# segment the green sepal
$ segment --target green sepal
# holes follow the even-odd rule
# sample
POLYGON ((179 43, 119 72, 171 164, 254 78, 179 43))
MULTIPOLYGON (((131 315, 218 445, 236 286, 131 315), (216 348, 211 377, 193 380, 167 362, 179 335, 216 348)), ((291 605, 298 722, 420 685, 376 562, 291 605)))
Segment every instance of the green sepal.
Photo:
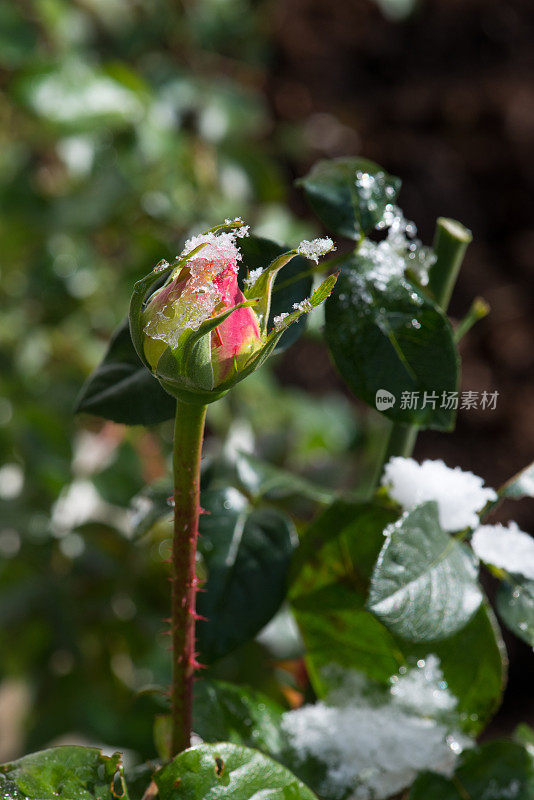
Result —
POLYGON ((261 320, 260 330, 262 334, 266 334, 270 308, 273 281, 279 271, 283 267, 296 256, 301 254, 295 249, 282 254, 273 260, 270 264, 259 276, 252 286, 246 289, 244 294, 247 299, 258 298, 258 302, 256 310, 258 316, 261 320))
POLYGON ((206 235, 210 233, 217 233, 224 230, 232 230, 241 228, 246 226, 246 223, 242 221, 238 221, 237 219, 229 222, 226 222, 216 226, 204 231, 202 235, 206 235))
POLYGON ((237 375, 224 382, 219 388, 225 391, 260 367, 274 350, 285 331, 302 316, 325 301, 331 292, 337 279, 337 272, 336 274, 328 276, 312 294, 308 300, 310 308, 297 309, 282 320, 278 327, 272 330, 266 339, 263 347, 256 351, 237 375))
MULTIPOLYGON (((165 390, 174 396, 189 401, 197 396, 198 389, 203 397, 202 402, 210 402, 222 396, 226 390, 217 390, 211 398, 211 394, 214 390, 213 370, 211 364, 211 350, 210 333, 235 311, 241 308, 251 307, 256 304, 256 300, 248 300, 235 305, 217 315, 206 320, 194 331, 186 330, 180 337, 178 346, 174 348, 168 347, 164 350, 153 373, 158 379, 165 390)), ((232 380, 231 386, 236 381, 232 380)))

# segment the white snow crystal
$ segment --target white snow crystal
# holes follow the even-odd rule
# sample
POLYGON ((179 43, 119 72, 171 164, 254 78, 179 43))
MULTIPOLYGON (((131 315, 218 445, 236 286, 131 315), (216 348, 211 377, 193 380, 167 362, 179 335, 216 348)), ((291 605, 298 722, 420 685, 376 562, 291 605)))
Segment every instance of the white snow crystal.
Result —
POLYGON ((274 317, 273 321, 275 329, 279 329, 283 320, 289 316, 289 312, 282 312, 281 314, 274 317))
POLYGON ((497 495, 494 490, 483 485, 483 480, 471 472, 461 470, 459 467, 450 468, 441 460, 426 460, 420 465, 413 458, 392 457, 385 467, 382 484, 387 487, 390 496, 406 510, 425 502, 434 500, 438 504, 440 524, 444 530, 455 531, 477 526, 479 520, 476 512, 481 510, 488 501, 497 500, 497 495))
POLYGON ((418 666, 402 675, 392 676, 392 689, 379 699, 365 692, 366 680, 356 673, 345 673, 346 685, 336 689, 325 701, 289 712, 283 715, 282 727, 297 758, 304 760, 310 756, 322 762, 326 768, 326 776, 318 791, 330 797, 351 800, 379 800, 390 797, 412 783, 419 771, 428 769, 448 775, 453 771, 456 757, 471 741, 456 730, 457 715, 452 712, 458 701, 447 689, 436 656, 430 655, 418 662, 418 666))
POLYGON ((332 250, 335 250, 332 239, 328 237, 326 238, 317 238, 313 240, 302 240, 296 249, 298 253, 308 259, 318 263, 320 257, 321 257, 332 250))
MULTIPOLYGON (((191 237, 186 243, 181 255, 185 256, 202 244, 202 249, 186 263, 189 276, 185 285, 178 290, 177 286, 173 289, 165 286, 154 294, 148 308, 153 312, 142 330, 153 339, 160 340, 173 347, 177 346, 181 335, 186 329, 197 330, 203 322, 213 314, 222 297, 213 279, 224 270, 238 272, 237 261, 241 259, 241 254, 236 245, 236 237, 246 235, 248 229, 244 227, 230 232, 212 232, 191 237)), ((183 266, 178 265, 171 277, 173 281, 179 281, 183 266)))
POLYGON ((294 311, 298 311, 306 313, 312 311, 313 307, 311 301, 307 298, 297 303, 294 303, 292 307, 294 311))
POLYGON ((248 276, 244 280, 244 282, 249 288, 253 286, 264 270, 260 267, 249 272, 248 276))
POLYGON ((205 245, 196 255, 194 259, 204 259, 210 261, 223 261, 227 264, 236 262, 241 259, 241 254, 238 249, 236 243, 236 239, 239 234, 235 231, 229 232, 212 232, 191 237, 186 242, 182 254, 183 257, 200 245, 205 245))
POLYGON ((501 568, 510 573, 523 575, 527 579, 534 580, 534 538, 519 529, 516 523, 512 522, 506 527, 500 524, 480 526, 475 532, 471 540, 472 548, 481 561, 501 568))
POLYGON ((388 229, 387 238, 379 243, 366 239, 360 247, 359 253, 375 263, 375 269, 368 274, 368 278, 382 284, 394 276, 402 276, 407 268, 413 271, 423 286, 428 284, 428 269, 435 263, 436 257, 431 248, 423 246, 420 240, 416 238, 417 229, 414 223, 406 219, 400 208, 392 204, 387 204, 381 220, 377 224, 377 229, 388 229))

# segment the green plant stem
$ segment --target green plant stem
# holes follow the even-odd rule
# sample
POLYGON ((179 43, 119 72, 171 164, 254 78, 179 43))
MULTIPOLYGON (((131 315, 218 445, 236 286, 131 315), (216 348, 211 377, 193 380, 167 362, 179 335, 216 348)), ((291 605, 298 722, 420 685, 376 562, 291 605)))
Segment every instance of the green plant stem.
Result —
POLYGON ((454 332, 454 339, 457 344, 477 322, 487 316, 490 311, 489 305, 483 298, 477 297, 473 302, 468 312, 462 320, 458 324, 454 332))
POLYGON ((206 409, 205 405, 182 402, 178 399, 177 404, 174 437, 173 460, 174 494, 174 529, 171 570, 171 626, 173 667, 171 691, 172 755, 176 755, 189 747, 191 734, 194 674, 196 667, 195 645, 196 597, 197 586, 196 571, 196 553, 200 507, 200 465, 206 409))
MULTIPOLYGON (((460 223, 448 218, 441 217, 437 220, 433 246, 436 260, 429 272, 429 288, 438 306, 446 313, 454 286, 467 248, 472 239, 472 233, 460 223)), ((412 455, 416 441, 419 428, 415 425, 406 425, 394 422, 390 427, 382 458, 379 463, 375 482, 379 482, 384 466, 392 456, 408 457, 412 455)), ((465 322, 462 336, 473 323, 470 317, 465 322)))
POLYGON ((440 217, 437 221, 433 244, 433 248, 436 255, 436 260, 429 273, 429 287, 437 303, 443 311, 447 311, 454 286, 468 246, 472 240, 472 233, 460 223, 451 219, 440 217))

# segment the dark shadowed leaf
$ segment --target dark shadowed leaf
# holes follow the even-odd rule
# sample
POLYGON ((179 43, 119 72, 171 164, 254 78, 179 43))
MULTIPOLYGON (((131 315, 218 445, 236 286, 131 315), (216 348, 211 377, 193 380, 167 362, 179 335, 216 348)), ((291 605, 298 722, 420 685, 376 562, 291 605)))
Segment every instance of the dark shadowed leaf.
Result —
POLYGON ((333 491, 320 486, 286 470, 274 466, 250 454, 239 452, 235 456, 235 466, 238 480, 246 491, 256 498, 264 497, 272 500, 290 497, 303 497, 319 503, 331 502, 335 495, 333 491))
POLYGON ((502 486, 498 493, 501 498, 520 499, 526 497, 534 497, 534 463, 526 467, 514 476, 506 483, 502 486))
POLYGON ((442 311, 418 289, 403 279, 394 277, 383 283, 370 280, 364 275, 369 265, 363 260, 355 256, 345 263, 333 292, 325 306, 325 337, 337 368, 353 394, 376 409, 377 392, 386 390, 391 396, 391 405, 378 408, 392 421, 445 430, 453 428, 456 413, 453 407, 442 407, 443 392, 456 392, 459 378, 459 360, 450 323, 442 311), (405 401, 417 393, 417 404, 405 401))
POLYGON ((518 744, 502 741, 494 741, 475 749, 464 751, 452 780, 430 773, 422 774, 416 781, 409 795, 410 800, 532 800, 534 796, 534 761, 525 748, 518 744))
POLYGON ((234 685, 220 681, 200 680, 195 687, 194 712, 194 731, 206 742, 226 741, 246 746, 252 746, 272 755, 278 754, 282 747, 280 723, 284 708, 265 695, 247 687, 234 685))
MULTIPOLYGON (((226 741, 236 744, 255 748, 278 758, 284 746, 281 730, 281 719, 284 708, 265 695, 252 689, 220 681, 200 680, 194 685, 193 730, 204 742, 211 743, 226 741)), ((154 732, 158 753, 165 760, 169 760, 171 749, 171 719, 169 715, 156 717, 154 732)))
POLYGON ((208 578, 197 598, 198 612, 208 620, 200 621, 197 628, 198 644, 202 658, 209 662, 221 657, 252 637, 275 615, 285 597, 288 570, 296 535, 290 519, 280 512, 269 508, 254 509, 245 497, 234 488, 222 490, 208 490, 202 494, 202 504, 207 513, 201 517, 199 546, 208 578))
POLYGON ((93 414, 120 423, 131 425, 149 425, 161 422, 174 417, 176 405, 175 399, 165 392, 158 381, 141 362, 135 351, 131 339, 128 320, 124 320, 113 335, 103 360, 85 384, 77 401, 76 411, 93 414))
POLYGON ((534 580, 516 580, 510 577, 510 581, 502 581, 497 594, 496 602, 499 615, 509 629, 528 644, 534 648, 534 580))
POLYGON ((287 769, 256 750, 228 743, 212 745, 204 744, 190 749, 180 754, 169 764, 156 774, 155 779, 159 789, 159 800, 251 800, 265 797, 269 800, 316 800, 316 796, 287 769))
MULTIPOLYGON (((292 311, 293 304, 301 302, 310 295, 312 287, 312 278, 310 274, 310 264, 305 258, 298 256, 290 261, 277 275, 274 283, 269 318, 268 331, 272 330, 274 325, 274 317, 292 311)), ((265 269, 277 257, 292 248, 281 246, 270 240, 252 235, 239 240, 239 245, 242 255, 240 274, 241 281, 247 276, 248 272, 257 269, 265 269)), ((276 350, 283 350, 298 339, 305 329, 306 325, 306 315, 304 315, 286 331, 278 343, 276 350)))
POLYGON ((394 202, 400 189, 401 181, 397 178, 387 174, 374 162, 360 158, 339 158, 317 162, 306 176, 297 181, 297 185, 302 186, 311 207, 325 225, 337 234, 356 240, 362 233, 369 233, 381 219, 386 205, 394 202))

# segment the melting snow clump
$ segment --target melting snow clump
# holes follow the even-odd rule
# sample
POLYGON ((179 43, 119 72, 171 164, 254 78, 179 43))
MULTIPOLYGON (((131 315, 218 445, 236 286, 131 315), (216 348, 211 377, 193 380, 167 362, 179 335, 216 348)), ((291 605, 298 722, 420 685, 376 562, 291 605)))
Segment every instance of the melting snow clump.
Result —
POLYGON ((477 527, 479 520, 476 512, 481 510, 487 502, 497 500, 497 493, 492 489, 484 486, 483 480, 471 472, 461 470, 459 467, 450 468, 441 460, 426 460, 420 465, 413 458, 392 457, 385 468, 382 483, 388 490, 390 496, 406 510, 425 502, 434 500, 438 504, 440 524, 445 531, 458 531, 468 527, 477 527))
POLYGON ((458 754, 473 743, 457 730, 458 718, 455 708, 457 701, 447 687, 436 656, 430 655, 418 661, 417 667, 392 677, 390 691, 371 691, 367 680, 357 673, 340 672, 344 677, 324 702, 306 706, 284 714, 282 726, 296 757, 303 761, 311 757, 325 766, 324 780, 316 789, 321 793, 338 800, 379 800, 390 797, 412 783, 418 772, 427 769, 447 775, 452 774, 458 754))
POLYGON ((296 247, 298 253, 308 259, 318 263, 320 257, 333 250, 335 250, 332 239, 328 237, 326 238, 318 238, 310 241, 306 240, 301 241, 297 248, 296 247))
MULTIPOLYGON (((391 277, 402 277, 408 268, 414 273, 422 285, 428 285, 428 271, 435 262, 436 258, 432 248, 423 246, 421 241, 416 238, 417 230, 415 224, 405 218, 401 209, 389 202, 385 207, 382 217, 376 226, 378 230, 388 229, 386 238, 378 244, 366 238, 360 246, 359 254, 373 263, 373 269, 366 273, 366 277, 382 289, 391 277)), ((373 180, 377 179, 372 176, 366 176, 373 180)))
POLYGON ((519 529, 516 523, 512 522, 506 527, 500 524, 494 525, 483 525, 476 530, 471 540, 472 548, 481 561, 503 569, 510 573, 523 575, 527 579, 534 580, 534 538, 519 529))

